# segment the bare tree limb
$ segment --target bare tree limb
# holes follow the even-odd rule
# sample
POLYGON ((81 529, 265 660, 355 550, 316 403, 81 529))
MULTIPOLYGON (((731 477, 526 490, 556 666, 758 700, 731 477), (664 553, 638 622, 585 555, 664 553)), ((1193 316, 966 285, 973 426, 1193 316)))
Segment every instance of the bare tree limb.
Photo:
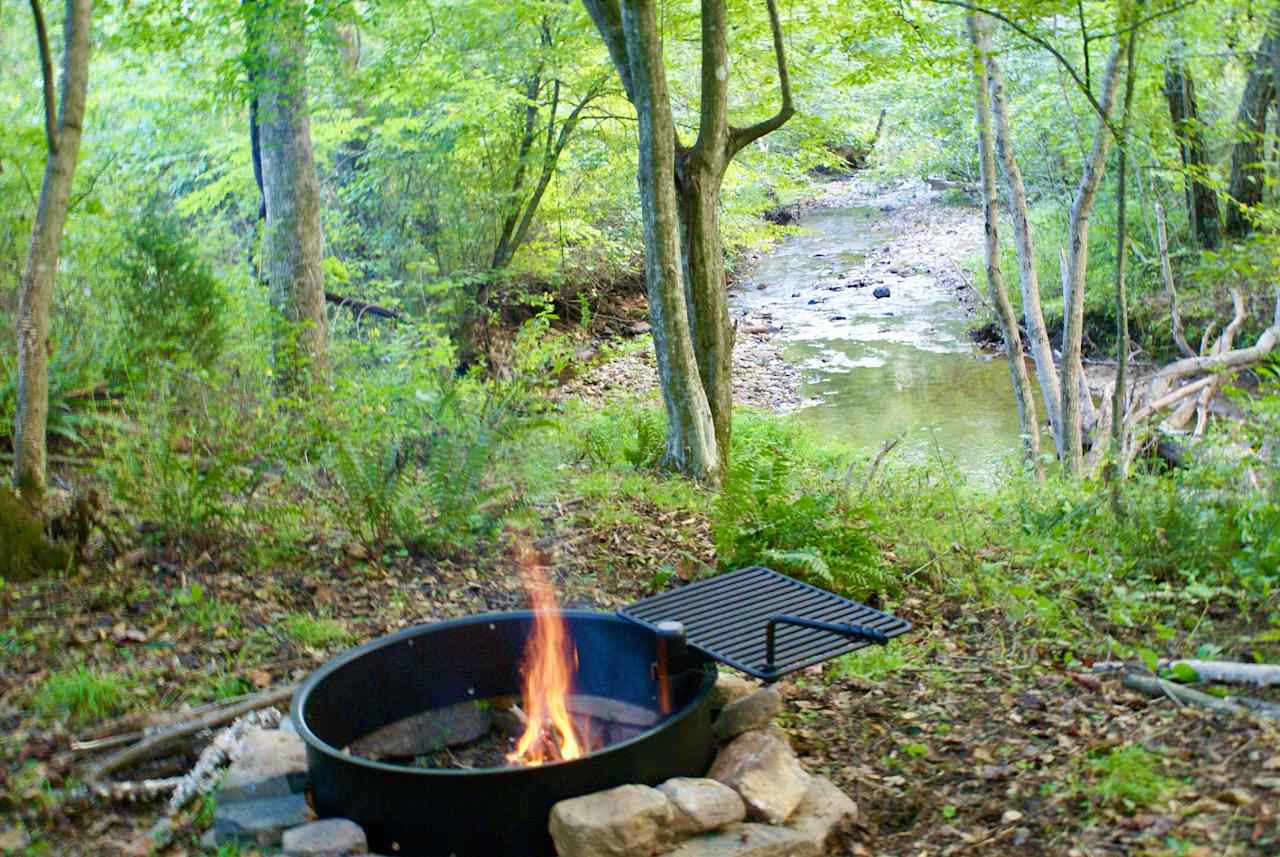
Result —
POLYGON ((1169 254, 1165 216, 1163 208, 1158 201, 1155 206, 1158 248, 1161 271, 1164 284, 1170 303, 1172 337, 1177 347, 1185 356, 1194 358, 1196 353, 1187 342, 1180 314, 1169 254))
POLYGON ((49 153, 54 154, 58 151, 59 139, 55 118, 57 107, 52 60, 45 18, 39 0, 30 0, 34 22, 41 66, 46 139, 49 153))
POLYGON ((766 0, 770 23, 782 102, 779 111, 772 117, 745 128, 731 130, 729 149, 730 158, 743 148, 758 139, 780 128, 795 112, 793 103, 781 26, 776 4, 776 0, 766 0))

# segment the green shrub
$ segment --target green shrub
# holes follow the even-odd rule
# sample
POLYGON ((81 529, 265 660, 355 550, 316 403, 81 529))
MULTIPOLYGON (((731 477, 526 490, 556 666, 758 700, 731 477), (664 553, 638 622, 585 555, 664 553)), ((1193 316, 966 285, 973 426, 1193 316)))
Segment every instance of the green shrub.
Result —
POLYGON ((218 359, 224 347, 226 298, 210 265, 203 259, 189 229, 175 217, 151 206, 141 214, 131 231, 118 268, 116 294, 128 374, 138 367, 145 369, 173 361, 184 354, 197 366, 208 369, 218 359))
POLYGON ((1101 801, 1131 813, 1155 802, 1177 783, 1160 771, 1160 756, 1136 744, 1114 749, 1090 761, 1089 768, 1098 778, 1090 790, 1101 801))
POLYGON ((806 447, 797 431, 778 420, 739 420, 730 466, 713 513, 713 534, 720 563, 729 568, 763 563, 823 585, 862 597, 887 587, 888 581, 868 532, 868 510, 852 499, 828 462, 806 447))

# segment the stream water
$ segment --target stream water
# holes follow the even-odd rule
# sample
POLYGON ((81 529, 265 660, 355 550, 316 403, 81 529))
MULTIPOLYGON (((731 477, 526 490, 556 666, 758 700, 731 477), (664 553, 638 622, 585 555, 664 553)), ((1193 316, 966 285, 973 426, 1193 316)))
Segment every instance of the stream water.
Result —
POLYGON ((803 216, 800 233, 790 236, 761 258, 749 281, 731 299, 736 314, 769 323, 784 358, 800 368, 803 405, 797 415, 831 439, 847 446, 877 448, 887 440, 902 435, 895 459, 936 463, 940 454, 976 481, 990 484, 998 478, 1003 463, 1018 446, 1018 428, 1006 360, 980 351, 965 333, 970 319, 953 288, 928 274, 916 274, 883 261, 867 260, 878 242, 872 228, 883 214, 875 207, 819 209, 803 216), (887 286, 891 296, 876 299, 874 289, 887 286))

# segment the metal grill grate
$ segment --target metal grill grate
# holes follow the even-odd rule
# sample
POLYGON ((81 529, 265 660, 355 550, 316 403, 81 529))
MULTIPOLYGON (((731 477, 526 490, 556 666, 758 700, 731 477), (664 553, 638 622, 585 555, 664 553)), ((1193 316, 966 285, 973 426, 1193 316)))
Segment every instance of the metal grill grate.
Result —
POLYGON ((766 681, 774 681, 782 675, 902 634, 912 628, 908 622, 759 566, 732 572, 639 601, 618 611, 622 616, 656 629, 659 622, 674 621, 683 624, 688 644, 712 658, 766 681), (771 619, 782 616, 774 629, 775 641, 772 664, 769 657, 767 639, 771 619))

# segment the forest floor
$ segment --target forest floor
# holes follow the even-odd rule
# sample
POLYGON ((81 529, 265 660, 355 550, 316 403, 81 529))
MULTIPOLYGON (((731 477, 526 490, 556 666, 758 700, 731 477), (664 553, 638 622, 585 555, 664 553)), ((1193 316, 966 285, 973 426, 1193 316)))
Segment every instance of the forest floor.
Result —
MULTIPOLYGON (((1280 728, 1261 720, 1226 718, 1131 694, 1114 676, 1094 675, 1084 663, 1063 667, 1064 640, 1035 624, 966 598, 924 587, 885 607, 914 622, 915 630, 886 649, 866 650, 795 676, 779 685, 788 701, 784 724, 805 765, 839 783, 862 807, 858 855, 1040 854, 1070 857, 1107 854, 1262 855, 1280 851, 1280 728)), ((315 543, 308 561, 249 577, 234 545, 192 560, 180 550, 151 549, 133 567, 91 571, 80 577, 3 590, 3 634, 8 649, 0 698, 5 730, 4 751, 11 819, 0 823, 0 853, 29 840, 39 845, 31 854, 144 856, 142 833, 160 816, 158 804, 69 806, 51 797, 83 768, 88 756, 69 750, 71 737, 88 726, 32 717, 21 703, 70 647, 131 676, 136 709, 171 709, 208 698, 211 678, 231 674, 262 687, 292 682, 342 648, 410 624, 525 605, 515 557, 527 537, 510 530, 496 553, 470 562, 446 562, 424 567, 408 559, 373 560, 336 544, 315 543), (203 592, 198 604, 178 604, 164 592, 194 592, 203 592), (340 617, 323 626, 302 625, 300 617, 340 617)), ((565 497, 539 508, 541 537, 531 542, 554 571, 565 605, 610 609, 669 586, 672 563, 681 578, 704 573, 713 554, 707 518, 694 511, 674 513, 636 496, 607 513, 581 498, 565 497)), ((201 813, 178 816, 179 836, 165 857, 196 854, 201 813)), ((127 774, 131 778, 164 773, 155 766, 127 774)), ((1069 648, 1080 654, 1090 645, 1077 639, 1069 648)))

